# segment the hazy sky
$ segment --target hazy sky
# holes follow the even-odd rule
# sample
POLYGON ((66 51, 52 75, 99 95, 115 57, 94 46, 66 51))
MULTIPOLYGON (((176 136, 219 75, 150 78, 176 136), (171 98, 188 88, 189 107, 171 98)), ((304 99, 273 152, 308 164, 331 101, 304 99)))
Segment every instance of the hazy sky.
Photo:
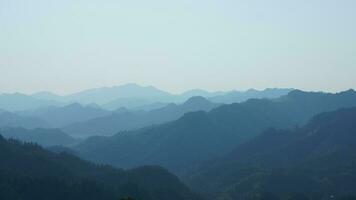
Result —
POLYGON ((62 94, 68 93, 92 87, 109 86, 132 82, 144 85, 151 85, 173 92, 194 88, 202 88, 210 90, 220 90, 274 87, 293 87, 309 90, 322 90, 335 91, 356 87, 356 0, 350 0, 174 0, 123 0, 62 0, 58 1, 44 0, 0 0, 0 92, 30 92, 49 90, 62 94))

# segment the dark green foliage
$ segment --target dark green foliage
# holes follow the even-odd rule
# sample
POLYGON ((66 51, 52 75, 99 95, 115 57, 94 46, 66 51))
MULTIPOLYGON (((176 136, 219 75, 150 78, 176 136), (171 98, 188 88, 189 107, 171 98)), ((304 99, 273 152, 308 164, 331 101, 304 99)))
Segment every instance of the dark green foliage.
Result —
POLYGON ((60 200, 64 199, 69 200, 85 199, 94 200, 103 199, 107 200, 130 196, 139 199, 156 200, 165 199, 167 191, 171 192, 172 199, 186 200, 191 199, 197 199, 197 197, 173 175, 159 167, 146 166, 130 170, 122 170, 103 165, 96 165, 82 160, 72 155, 65 153, 56 154, 45 150, 36 144, 24 143, 14 140, 6 140, 0 136, 0 200, 12 200, 16 199, 27 200, 60 200))

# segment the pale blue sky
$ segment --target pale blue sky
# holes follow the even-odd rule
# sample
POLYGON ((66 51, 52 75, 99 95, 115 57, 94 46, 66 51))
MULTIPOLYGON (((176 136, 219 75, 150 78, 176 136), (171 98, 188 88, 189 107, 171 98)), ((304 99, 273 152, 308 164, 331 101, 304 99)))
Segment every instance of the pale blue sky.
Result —
POLYGON ((136 0, 62 0, 58 1, 44 0, 0 0, 0 92, 11 92, 18 91, 27 93, 45 90, 50 90, 61 94, 65 94, 92 87, 109 86, 133 82, 145 85, 153 85, 159 88, 173 92, 180 92, 187 89, 200 88, 211 90, 221 90, 274 87, 293 87, 308 90, 319 90, 336 91, 356 87, 356 0, 350 0, 181 0, 177 1, 161 0, 140 1, 136 0))

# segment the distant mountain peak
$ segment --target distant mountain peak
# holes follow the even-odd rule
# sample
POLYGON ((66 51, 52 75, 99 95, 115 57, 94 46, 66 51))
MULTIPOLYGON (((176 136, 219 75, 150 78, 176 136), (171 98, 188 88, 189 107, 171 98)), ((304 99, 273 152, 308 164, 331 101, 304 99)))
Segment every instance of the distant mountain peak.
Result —
POLYGON ((83 107, 80 103, 74 102, 76 103, 72 103, 64 107, 69 108, 82 108, 83 107))
POLYGON ((84 107, 88 108, 97 109, 101 109, 101 108, 98 104, 94 103, 89 103, 91 104, 88 104, 84 107))
POLYGON ((338 94, 354 94, 356 91, 353 89, 349 89, 344 91, 343 91, 338 94))
POLYGON ((255 93, 253 92, 258 92, 260 91, 253 88, 251 88, 246 91, 246 92, 255 93))
POLYGON ((308 94, 308 92, 305 92, 301 90, 296 89, 291 91, 286 95, 288 96, 292 96, 290 97, 304 95, 308 94))
POLYGON ((190 98, 185 102, 184 103, 183 105, 188 105, 193 104, 195 105, 205 103, 211 103, 210 101, 205 98, 201 96, 194 96, 190 98))

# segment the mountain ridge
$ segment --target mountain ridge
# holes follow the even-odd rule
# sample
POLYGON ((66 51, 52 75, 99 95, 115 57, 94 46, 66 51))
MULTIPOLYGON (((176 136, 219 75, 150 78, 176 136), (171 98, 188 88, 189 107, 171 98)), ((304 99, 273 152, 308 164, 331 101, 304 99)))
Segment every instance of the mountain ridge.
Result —
POLYGON ((283 128, 289 128, 307 123, 310 118, 319 113, 334 110, 343 107, 349 107, 356 106, 356 91, 347 96, 343 93, 332 94, 314 93, 303 92, 302 98, 294 98, 292 93, 288 98, 288 95, 275 100, 261 99, 252 99, 242 103, 236 103, 217 107, 208 112, 197 112, 187 113, 180 119, 163 124, 132 131, 117 134, 111 137, 96 137, 89 140, 85 140, 76 147, 81 157, 101 163, 109 163, 116 166, 127 167, 131 167, 146 164, 155 164, 163 166, 177 173, 183 173, 187 166, 192 166, 198 162, 211 159, 215 157, 221 156, 230 151, 237 145, 250 139, 260 134, 266 129, 270 127, 283 128), (95 140, 100 140, 97 145, 95 144, 95 140), (187 151, 192 153, 186 154, 187 151))
POLYGON ((193 188, 200 192, 207 191, 217 194, 222 199, 238 198, 243 199, 249 193, 259 193, 263 191, 273 193, 277 195, 274 199, 282 198, 283 196, 298 193, 303 194, 306 199, 312 198, 313 192, 319 192, 326 197, 332 195, 339 197, 351 194, 356 196, 356 190, 348 185, 355 181, 356 173, 354 169, 354 163, 356 160, 356 107, 342 108, 338 110, 319 114, 312 118, 305 126, 287 130, 270 129, 266 131, 261 135, 245 143, 238 146, 230 153, 216 160, 210 161, 202 165, 200 169, 193 171, 189 180, 187 180, 193 188), (250 186, 254 184, 261 184, 261 188, 257 189, 250 186), (286 188, 278 190, 276 187, 270 187, 266 184, 276 185, 281 188, 286 188), (260 177, 254 180, 253 176, 260 177), (350 173, 347 177, 344 173, 350 173), (221 177, 230 177, 224 179, 221 177))

